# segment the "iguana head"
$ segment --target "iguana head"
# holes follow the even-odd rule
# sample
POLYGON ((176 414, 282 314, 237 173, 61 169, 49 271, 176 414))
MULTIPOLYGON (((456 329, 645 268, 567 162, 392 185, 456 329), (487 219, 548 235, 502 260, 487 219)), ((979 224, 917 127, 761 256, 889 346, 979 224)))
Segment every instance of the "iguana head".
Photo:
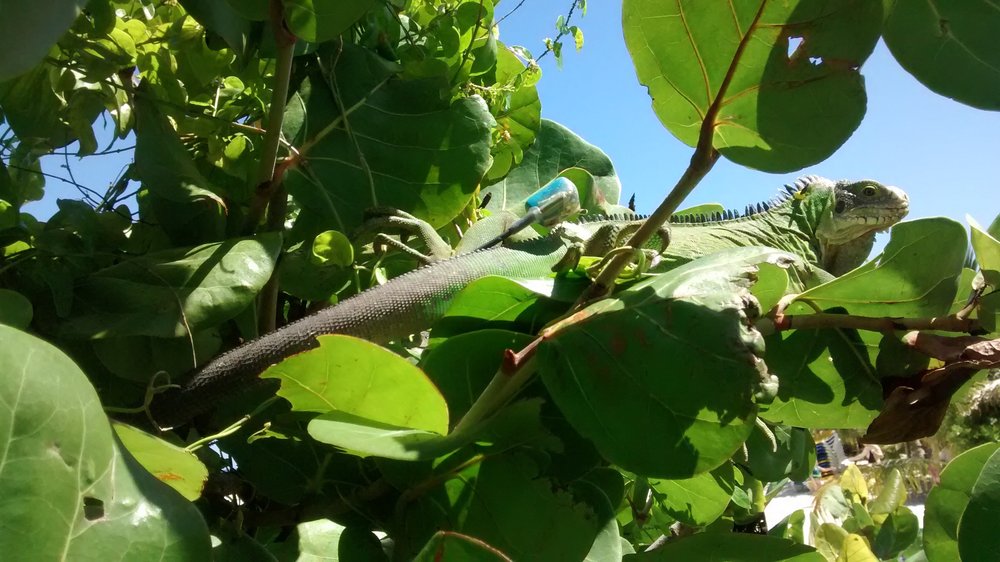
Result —
POLYGON ((821 192, 829 188, 832 199, 824 212, 820 215, 816 233, 820 245, 823 268, 835 275, 840 275, 860 265, 868 256, 874 243, 875 233, 887 229, 901 220, 907 214, 909 201, 906 193, 897 187, 884 185, 874 180, 862 180, 858 181, 842 180, 834 182, 823 180, 829 184, 817 187, 821 192))

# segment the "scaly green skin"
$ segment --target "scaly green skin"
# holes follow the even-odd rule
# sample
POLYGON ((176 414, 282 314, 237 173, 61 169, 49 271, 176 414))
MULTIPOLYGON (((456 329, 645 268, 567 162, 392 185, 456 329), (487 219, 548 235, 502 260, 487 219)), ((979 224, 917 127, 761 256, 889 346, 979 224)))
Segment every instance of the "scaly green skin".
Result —
POLYGON ((837 277, 861 265, 870 253, 877 231, 884 230, 902 219, 908 211, 908 197, 901 189, 869 180, 836 182, 810 175, 797 181, 783 198, 768 205, 768 209, 729 219, 690 223, 671 224, 671 243, 663 257, 665 264, 672 267, 727 248, 753 246, 772 247, 798 255, 837 277))
MULTIPOLYGON (((472 281, 492 274, 517 279, 545 278, 566 257, 571 246, 567 240, 582 244, 583 255, 602 256, 622 243, 640 222, 629 217, 610 220, 590 220, 558 227, 556 235, 512 242, 507 246, 469 252, 441 260, 440 240, 435 242, 437 261, 418 269, 224 353, 205 365, 184 387, 160 394, 152 405, 154 419, 166 426, 178 424, 211 407, 219 398, 262 381, 256 378, 264 369, 290 355, 315 347, 318 334, 347 334, 382 344, 418 332, 441 316, 455 295, 472 281)), ((726 248, 766 245, 793 253, 838 275, 861 264, 872 246, 875 230, 886 228, 906 215, 907 199, 903 191, 873 182, 833 182, 813 176, 799 181, 787 200, 761 212, 726 220, 701 219, 694 223, 672 223, 669 248, 661 254, 668 268, 726 248)), ((492 239, 499 222, 484 221, 485 228, 469 232, 464 242, 492 239)), ((397 212, 386 225, 399 226, 401 220, 411 228, 422 228, 407 215, 397 212)), ((662 240, 653 240, 649 246, 662 250, 662 240)))
MULTIPOLYGON (((491 275, 498 275, 514 279, 536 279, 551 275, 555 266, 566 256, 569 246, 559 236, 537 237, 509 245, 470 252, 436 262, 395 278, 383 285, 375 287, 228 351, 209 362, 181 389, 172 389, 158 395, 151 406, 154 419, 163 426, 177 425, 210 408, 220 398, 253 385, 252 381, 266 382, 255 378, 269 366, 288 356, 316 347, 316 337, 325 334, 345 334, 384 344, 423 330, 443 314, 455 295, 474 280, 491 275)), ((586 254, 604 254, 621 236, 621 229, 632 225, 629 221, 599 221, 588 224, 600 235, 592 236, 582 251, 586 254)))

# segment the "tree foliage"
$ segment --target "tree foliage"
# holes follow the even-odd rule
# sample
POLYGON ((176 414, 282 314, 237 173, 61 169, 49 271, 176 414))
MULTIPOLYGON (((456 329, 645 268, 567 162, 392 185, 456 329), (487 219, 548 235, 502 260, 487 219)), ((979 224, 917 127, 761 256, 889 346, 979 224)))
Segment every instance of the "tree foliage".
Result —
MULTIPOLYGON (((903 507, 896 477, 873 499, 846 475, 837 488, 839 513, 804 539, 800 519, 783 522, 767 537, 737 533, 759 521, 773 483, 806 478, 814 461, 809 428, 865 428, 870 441, 901 441, 934 433, 952 394, 977 371, 997 364, 1000 227, 970 226, 978 272, 964 266, 970 234, 950 218, 919 219, 897 225, 881 255, 835 280, 819 283, 802 260, 765 247, 724 251, 642 280, 615 283, 627 257, 614 257, 567 316, 587 279, 553 294, 549 278, 525 286, 502 278, 483 278, 466 287, 424 341, 404 340, 387 347, 337 334, 267 370, 261 379, 281 382, 277 397, 257 383, 186 426, 160 429, 147 414, 151 399, 221 352, 416 267, 411 255, 381 252, 365 219, 372 207, 393 207, 426 221, 451 241, 486 214, 521 209, 528 194, 559 174, 575 180, 591 213, 618 213, 621 186, 608 156, 564 127, 541 117, 538 58, 499 39, 500 0, 232 0, 132 2, 58 2, 48 11, 3 4, 0 28, 16 50, 0 62, 0 515, 0 550, 33 558, 285 559, 338 556, 346 560, 703 560, 710 554, 736 560, 864 560, 895 557, 916 539, 915 516, 903 507), (106 190, 60 200, 52 217, 33 217, 24 206, 46 196, 41 158, 72 148, 79 157, 106 155, 134 140, 134 158, 106 190), (98 147, 97 121, 109 118, 114 144, 98 147)), ((996 13, 982 2, 962 4, 820 0, 727 2, 623 0, 623 32, 638 74, 664 127, 694 150, 690 166, 631 244, 641 246, 721 157, 761 171, 791 171, 822 161, 847 139, 865 116, 866 98, 861 67, 881 36, 902 65, 930 89, 969 105, 996 110, 996 13)), ((996 551, 999 461, 993 444, 957 457, 928 499, 923 546, 928 560, 981 559, 996 551)), ((584 0, 569 0, 544 53, 559 58, 564 38, 582 48, 584 0)))

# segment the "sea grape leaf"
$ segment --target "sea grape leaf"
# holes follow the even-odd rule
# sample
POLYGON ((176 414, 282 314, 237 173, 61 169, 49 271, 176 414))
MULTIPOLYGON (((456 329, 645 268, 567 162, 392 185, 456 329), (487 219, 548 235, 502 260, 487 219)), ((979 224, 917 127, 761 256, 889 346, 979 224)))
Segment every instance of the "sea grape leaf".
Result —
POLYGON ((375 5, 375 0, 289 0, 282 3, 284 9, 285 21, 292 33, 310 42, 324 42, 335 38, 345 31, 375 5))
POLYGON ((746 442, 748 456, 747 467, 756 479, 766 482, 776 482, 787 477, 795 481, 805 481, 810 477, 815 461, 815 446, 809 431, 803 428, 778 425, 770 428, 778 448, 773 450, 773 444, 760 428, 754 430, 746 442))
POLYGON ((126 424, 115 422, 111 425, 123 445, 142 467, 190 501, 195 501, 200 497, 208 475, 208 471, 204 464, 191 452, 126 424))
POLYGON ((468 410, 493 378, 502 362, 505 349, 519 350, 532 341, 534 337, 524 334, 496 329, 489 329, 472 332, 451 337, 422 355, 420 366, 446 400, 451 419, 449 424, 454 425, 468 410))
POLYGON ((511 562, 511 558, 494 547, 479 539, 451 531, 437 531, 413 560, 417 562, 511 562))
POLYGON ((41 61, 57 41, 71 26, 88 2, 84 0, 58 0, 46 3, 43 8, 30 0, 5 0, 0 7, 0 35, 8 41, 4 54, 0 61, 0 81, 6 80, 26 72, 41 61))
POLYGON ((720 517, 729 505, 735 485, 734 466, 730 463, 724 463, 715 469, 685 479, 649 479, 648 483, 652 490, 658 507, 675 520, 694 526, 706 526, 720 517))
POLYGON ((593 192, 581 197, 581 207, 595 213, 604 213, 606 206, 617 204, 620 195, 621 185, 610 158, 597 147, 587 142, 565 127, 553 121, 542 119, 534 144, 525 153, 520 165, 513 169, 503 180, 483 188, 482 195, 492 195, 485 208, 493 212, 508 210, 522 215, 525 200, 542 186, 559 175, 564 170, 575 167, 584 169, 594 177, 593 192))
POLYGON ((918 535, 920 523, 917 517, 911 510, 904 506, 900 506, 888 514, 878 527, 875 537, 871 545, 872 552, 876 555, 878 560, 883 560, 895 558, 915 541, 918 535))
POLYGON ((812 547, 781 538, 765 535, 704 532, 680 539, 670 541, 654 551, 628 555, 623 558, 623 562, 657 562, 697 560, 725 560, 729 562, 757 562, 763 560, 769 560, 787 562, 826 562, 825 558, 812 547))
POLYGON ((495 122, 482 98, 472 96, 449 102, 440 98, 441 83, 434 79, 403 81, 393 78, 395 68, 369 51, 347 43, 339 55, 324 60, 325 73, 314 71, 304 80, 286 108, 285 135, 298 146, 308 145, 303 158, 306 165, 294 168, 285 182, 302 209, 299 214, 346 233, 361 225, 365 208, 386 206, 403 209, 439 228, 451 220, 467 205, 490 163, 490 134, 495 122), (348 109, 349 133, 341 108, 348 109))
POLYGON ((0 289, 0 324, 4 324, 19 329, 26 329, 30 324, 33 314, 33 308, 30 301, 20 293, 6 289, 0 289))
POLYGON ((148 91, 143 82, 138 89, 143 95, 135 96, 136 141, 135 160, 132 173, 148 192, 147 202, 140 201, 140 211, 148 208, 176 245, 189 245, 222 238, 224 233, 226 204, 220 196, 214 192, 210 183, 198 169, 192 157, 178 137, 177 133, 155 104, 147 98, 148 91))
POLYGON ((766 350, 764 357, 770 371, 779 378, 778 394, 773 402, 761 408, 760 417, 770 422, 806 428, 866 428, 878 414, 882 405, 882 389, 875 375, 875 369, 866 356, 864 345, 855 332, 838 330, 792 330, 771 335, 766 338, 766 350))
POLYGON ((547 298, 517 282, 508 278, 495 276, 488 276, 474 281, 460 291, 451 304, 443 317, 436 322, 432 330, 432 337, 436 339, 465 333, 486 327, 506 329, 534 333, 546 323, 564 312, 566 305, 547 298))
POLYGON ((407 509, 406 520, 415 524, 436 521, 440 526, 478 539, 498 549, 512 559, 520 561, 583 560, 611 515, 609 506, 593 506, 594 495, 558 488, 554 482, 542 476, 535 461, 525 454, 507 454, 487 457, 479 463, 468 463, 436 489, 429 490, 407 509))
MULTIPOLYGON (((72 130, 64 120, 67 103, 55 90, 56 86, 53 81, 56 75, 48 65, 38 65, 17 77, 0 83, 0 98, 6 122, 19 139, 33 139, 35 143, 19 143, 20 151, 15 150, 10 163, 10 173, 13 184, 21 192, 27 191, 18 177, 36 175, 31 182, 43 186, 45 177, 31 173, 41 171, 37 163, 37 155, 29 154, 33 144, 41 144, 53 149, 69 145, 76 137, 72 130), (19 168, 27 167, 24 162, 16 162, 20 152, 21 158, 32 159, 33 169, 20 172, 19 168)), ((4 17, 2 25, 19 21, 16 17, 4 17)), ((40 12, 34 8, 24 8, 29 12, 40 12)), ((38 195, 29 199, 40 199, 40 189, 38 195)))
POLYGON ((444 398, 425 373, 401 357, 377 345, 358 338, 342 335, 322 335, 317 338, 319 347, 292 356, 266 370, 260 377, 280 380, 281 388, 277 394, 289 401, 294 411, 316 412, 322 414, 337 412, 385 424, 442 434, 448 433, 448 408, 444 398))
POLYGON ((166 250, 127 260, 83 278, 75 286, 72 314, 61 326, 61 334, 72 337, 96 338, 128 336, 185 337, 194 332, 213 327, 235 316, 251 303, 270 276, 281 247, 281 235, 276 233, 266 233, 252 238, 236 239, 193 247, 166 250))
POLYGON ((207 29, 221 37, 234 53, 242 57, 248 55, 248 48, 253 41, 251 37, 254 31, 252 22, 240 12, 250 8, 241 8, 238 4, 252 4, 252 2, 233 2, 229 0, 181 0, 181 4, 187 13, 207 29))
POLYGON ((975 220, 968 216, 966 217, 971 227, 971 236, 972 244, 983 281, 989 286, 986 296, 981 299, 978 317, 984 329, 990 332, 997 332, 997 319, 1000 312, 1000 294, 996 293, 1000 290, 1000 241, 987 230, 983 229, 975 220))
POLYGON ((996 95, 1000 88, 1000 55, 995 48, 993 31, 1000 25, 1000 14, 991 2, 984 0, 956 3, 938 0, 924 2, 888 1, 883 36, 887 46, 900 65, 927 87, 936 93, 977 108, 991 110, 1000 109, 1000 100, 996 95))
POLYGON ((995 451, 984 462, 972 488, 968 504, 962 514, 958 530, 958 547, 962 560, 985 560, 995 555, 1000 549, 1000 535, 997 523, 1000 519, 1000 452, 995 451))
POLYGON ((546 330, 537 355, 541 376, 556 405, 580 434, 592 440, 607 460, 637 474, 666 478, 686 478, 719 466, 740 447, 752 429, 757 408, 752 399, 765 375, 759 355, 763 353, 763 338, 747 324, 757 315, 756 303, 748 291, 760 262, 783 262, 787 253, 763 248, 739 248, 701 258, 625 290, 614 297, 596 303, 562 323, 546 330))
POLYGON ((821 161, 833 153, 857 128, 865 112, 867 98, 859 68, 873 50, 881 30, 882 3, 857 0, 769 2, 763 0, 735 3, 708 2, 692 0, 671 3, 628 0, 623 3, 623 32, 640 82, 648 88, 656 115, 671 133, 690 146, 696 145, 702 123, 714 103, 720 108, 713 125, 712 145, 733 162, 769 172, 790 172, 821 161), (789 41, 800 40, 793 53, 789 53, 789 41), (810 131, 808 141, 801 138, 804 128, 810 131))
MULTIPOLYGON (((891 237, 884 251, 870 262, 838 278, 800 294, 797 301, 808 300, 823 309, 842 306, 849 314, 881 317, 930 317, 946 314, 955 297, 967 247, 967 236, 961 224, 948 218, 934 217, 899 223, 892 228, 891 237), (936 256, 932 262, 926 256, 936 256)), ((788 313, 810 310, 803 304, 788 313)))
POLYGON ((63 353, 51 345, 21 331, 0 324, 0 364, 4 365, 4 376, 0 378, 0 456, 0 549, 8 553, 29 552, 36 559, 119 559, 210 560, 209 532, 197 508, 141 467, 114 436, 96 393, 83 372, 63 353))
POLYGON ((928 494, 925 506, 923 541, 924 550, 930 562, 941 562, 959 560, 959 539, 960 523, 966 510, 975 486, 984 467, 1000 448, 999 443, 987 443, 966 451, 954 458, 941 473, 939 482, 928 494))
POLYGON ((490 100, 490 105, 497 122, 499 137, 492 148, 493 164, 486 174, 485 183, 491 183, 504 176, 513 168, 521 164, 525 152, 532 144, 541 125, 541 104, 535 84, 542 74, 536 66, 528 69, 509 48, 502 43, 498 45, 495 70, 483 78, 486 83, 493 82, 492 88, 499 90, 499 100, 490 100), (502 89, 508 85, 513 88, 512 92, 502 89))

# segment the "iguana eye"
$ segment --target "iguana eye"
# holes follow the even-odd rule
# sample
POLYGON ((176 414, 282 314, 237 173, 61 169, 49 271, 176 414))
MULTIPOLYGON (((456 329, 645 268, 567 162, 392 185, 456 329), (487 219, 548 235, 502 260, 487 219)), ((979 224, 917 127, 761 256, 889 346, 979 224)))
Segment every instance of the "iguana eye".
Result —
POLYGON ((876 188, 873 186, 867 186, 863 188, 862 193, 865 196, 875 196, 877 192, 876 188))

